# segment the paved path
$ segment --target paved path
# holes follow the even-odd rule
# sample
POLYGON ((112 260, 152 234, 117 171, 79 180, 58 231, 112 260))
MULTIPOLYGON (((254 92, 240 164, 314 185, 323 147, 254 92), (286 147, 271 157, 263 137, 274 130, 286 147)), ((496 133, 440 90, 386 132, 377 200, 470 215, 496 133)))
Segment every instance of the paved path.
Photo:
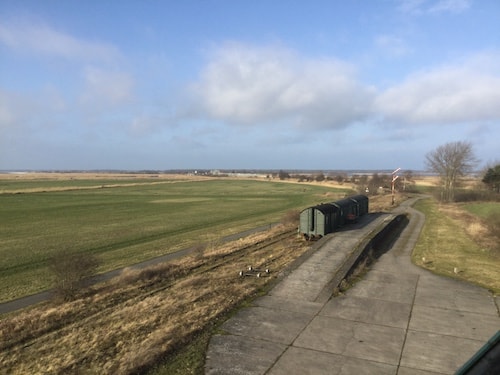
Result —
MULTIPOLYGON (((192 246, 194 247, 187 248, 171 253, 151 259, 123 268, 110 271, 94 276, 90 282, 92 284, 103 282, 111 279, 121 274, 125 268, 134 269, 144 269, 163 262, 166 262, 183 257, 197 250, 198 246, 192 246)), ((53 289, 44 291, 5 302, 0 302, 0 315, 17 311, 39 303, 45 302, 51 299, 54 293, 53 289)), ((228 242, 258 232, 268 230, 277 224, 269 224, 241 232, 221 238, 221 242, 228 242)))
MULTIPOLYGON (((359 375, 390 374, 411 375, 452 374, 472 356, 500 327, 498 307, 490 293, 483 289, 458 281, 434 275, 411 264, 409 256, 416 242, 425 219, 422 213, 410 208, 408 203, 397 210, 410 213, 410 223, 390 250, 380 258, 364 278, 342 296, 334 298, 325 298, 324 288, 329 278, 326 274, 335 257, 335 248, 328 245, 323 246, 265 296, 256 300, 253 306, 241 310, 222 326, 223 334, 214 336, 209 345, 205 372, 210 375, 219 374, 332 374, 359 375)), ((339 234, 335 234, 329 244, 334 243, 339 234)))

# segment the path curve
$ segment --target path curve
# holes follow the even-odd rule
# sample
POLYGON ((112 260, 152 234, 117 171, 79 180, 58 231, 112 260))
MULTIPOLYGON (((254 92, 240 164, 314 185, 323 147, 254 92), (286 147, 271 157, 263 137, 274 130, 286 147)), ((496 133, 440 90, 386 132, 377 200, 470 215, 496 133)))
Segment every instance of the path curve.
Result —
POLYGON ((315 262, 315 258, 328 259, 327 252, 338 253, 341 242, 335 240, 339 236, 333 236, 329 246, 322 246, 307 260, 265 296, 254 301, 254 305, 243 309, 221 326, 222 334, 213 336, 209 345, 205 370, 207 375, 240 374, 254 375, 325 374, 364 374, 411 375, 452 374, 470 358, 496 333, 500 326, 500 318, 494 298, 487 290, 467 283, 435 275, 412 264, 410 256, 424 224, 425 215, 409 206, 416 200, 410 200, 396 209, 395 213, 409 214, 410 222, 391 249, 380 257, 363 279, 357 283, 342 296, 321 301, 304 291, 321 273, 321 267, 315 262))

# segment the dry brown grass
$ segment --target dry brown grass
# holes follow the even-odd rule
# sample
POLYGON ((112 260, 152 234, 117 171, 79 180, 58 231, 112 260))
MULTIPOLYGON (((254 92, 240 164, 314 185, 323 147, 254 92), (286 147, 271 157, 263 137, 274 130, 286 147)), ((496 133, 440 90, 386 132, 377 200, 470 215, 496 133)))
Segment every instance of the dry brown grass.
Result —
MULTIPOLYGON (((441 181, 439 176, 417 176, 413 178, 413 181, 416 185, 424 187, 437 187, 441 186, 441 181)), ((469 189, 476 189, 480 186, 482 186, 481 178, 473 177, 467 176, 469 177, 462 178, 458 181, 457 181, 462 188, 469 189)))
POLYGON ((190 181, 206 181, 214 177, 174 174, 145 174, 123 173, 88 173, 84 172, 66 173, 31 172, 29 173, 14 173, 1 175, 1 180, 12 181, 48 181, 65 182, 72 180, 77 182, 69 186, 8 187, 0 190, 0 194, 7 193, 11 194, 16 193, 60 192, 64 191, 83 190, 102 189, 103 187, 110 188, 167 184, 190 181), (88 181, 95 181, 97 185, 89 185, 88 181), (109 181, 105 185, 101 184, 103 180, 109 181), (80 187, 78 181, 84 181, 80 187), (130 182, 136 180, 138 182, 130 182))
POLYGON ((468 212, 462 208, 457 204, 448 204, 439 206, 439 210, 446 215, 454 220, 473 241, 484 251, 496 253, 500 256, 500 246, 498 241, 499 239, 493 231, 490 225, 484 220, 479 217, 468 212))
POLYGON ((457 205, 451 204, 441 205, 431 200, 417 202, 416 208, 423 211, 426 216, 426 221, 418 242, 412 254, 412 259, 414 263, 439 274, 467 281, 489 289, 496 294, 500 294, 500 249, 498 243, 498 239, 488 226, 477 217, 464 211, 457 205))
POLYGON ((369 206, 370 212, 385 212, 390 211, 396 207, 404 201, 408 199, 408 195, 401 193, 395 193, 394 200, 394 206, 392 203, 392 194, 381 194, 373 196, 369 196, 369 206))
POLYGON ((54 180, 58 181, 75 180, 109 179, 111 180, 137 178, 161 178, 171 180, 175 180, 179 179, 186 180, 187 178, 194 179, 200 178, 202 177, 180 174, 148 174, 126 173, 108 173, 104 172, 100 173, 80 172, 70 172, 66 173, 56 172, 31 172, 27 173, 10 173, 2 174, 2 179, 11 180, 54 180))
POLYGON ((417 186, 439 186, 440 182, 440 181, 439 177, 435 176, 417 176, 413 178, 413 180, 417 186))
POLYGON ((219 246, 215 242, 195 254, 167 264, 162 264, 140 271, 127 269, 117 278, 107 283, 97 286, 86 296, 74 301, 57 305, 44 305, 5 317, 0 322, 0 369, 10 374, 45 373, 99 373, 130 374, 150 365, 161 357, 186 343, 193 335, 255 293, 278 275, 280 270, 308 249, 305 243, 294 237, 260 249, 253 245, 286 230, 282 227, 219 246), (249 266, 270 268, 272 277, 239 277, 238 272, 249 266))

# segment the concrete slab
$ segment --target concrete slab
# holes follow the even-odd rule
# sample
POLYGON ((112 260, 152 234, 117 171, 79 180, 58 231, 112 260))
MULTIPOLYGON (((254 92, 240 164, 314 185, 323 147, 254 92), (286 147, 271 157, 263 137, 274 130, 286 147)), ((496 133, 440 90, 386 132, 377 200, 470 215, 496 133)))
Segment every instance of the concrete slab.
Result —
POLYGON ((233 318, 225 322, 220 328, 230 334, 254 338, 290 345, 293 341, 311 320, 311 315, 290 311, 265 308, 257 306, 243 309, 238 312, 233 318))
POLYGON ((452 289, 464 291, 476 292, 489 294, 485 289, 466 282, 458 279, 454 279, 449 277, 437 275, 432 273, 428 270, 420 269, 420 287, 437 287, 447 289, 452 289))
POLYGON ((330 300, 321 311, 319 315, 367 323, 403 328, 407 328, 412 305, 397 302, 351 296, 340 296, 330 300))
POLYGON ((206 374, 346 374, 357 374, 439 375, 452 374, 476 353, 500 326, 499 298, 494 298, 488 291, 466 283, 438 276, 412 265, 409 257, 424 221, 424 215, 412 209, 403 207, 410 215, 410 223, 391 249, 377 260, 368 273, 342 296, 331 299, 332 282, 336 282, 337 271, 351 265, 353 250, 361 240, 385 219, 383 215, 358 230, 337 233, 321 246, 293 272, 289 274, 266 296, 256 300, 253 307, 242 310, 221 327, 229 334, 213 338, 208 348, 206 374))
POLYGON ((464 311, 423 306, 414 305, 409 326, 410 330, 420 331, 478 340, 485 342, 491 338, 497 331, 500 327, 499 320, 497 316, 474 313, 464 311))
POLYGON ((434 372, 410 368, 403 367, 399 367, 397 375, 445 375, 444 373, 440 372, 434 372))
POLYGON ((406 330, 398 328, 377 325, 373 325, 341 319, 318 316, 311 321, 311 322, 295 341, 292 346, 327 352, 356 358, 384 363, 391 365, 398 365, 406 330))
POLYGON ((376 272, 372 276, 369 271, 368 275, 371 279, 367 279, 367 282, 360 282, 348 291, 348 294, 354 296, 398 302, 407 304, 411 304, 414 298, 416 286, 416 282, 412 281, 414 275, 410 275, 409 279, 403 275, 399 282, 395 280, 391 281, 384 280, 389 276, 381 272, 376 272))
POLYGON ((393 269, 389 271, 380 271, 375 269, 371 269, 363 278, 360 283, 364 283, 373 281, 378 282, 400 284, 404 284, 407 286, 415 286, 420 280, 420 275, 415 272, 397 272, 398 270, 393 269))
POLYGON ((429 276, 420 278, 415 300, 415 304, 424 306, 435 307, 446 309, 453 309, 490 315, 494 316, 498 316, 498 312, 494 300, 489 292, 484 289, 469 285, 463 285, 459 282, 454 282, 445 278, 441 280, 429 276))
POLYGON ((310 315, 312 317, 318 314, 319 311, 323 308, 324 304, 322 303, 312 302, 290 299, 268 295, 259 298, 254 301, 254 305, 267 308, 269 309, 284 310, 310 315))
POLYGON ((412 266, 410 268, 407 260, 408 256, 404 260, 405 256, 403 255, 396 257, 391 254, 385 254, 381 256, 376 264, 372 266, 372 271, 379 271, 388 273, 392 272, 396 272, 399 274, 403 274, 409 272, 416 273, 412 266))
POLYGON ((425 332, 408 331, 400 366, 414 368, 446 374, 453 374, 484 345, 483 341, 474 340, 425 332))
POLYGON ((285 298, 294 298, 298 300, 314 302, 321 291, 325 284, 329 282, 332 276, 331 272, 318 271, 312 272, 309 270, 303 270, 301 266, 301 269, 295 271, 286 278, 268 294, 285 298))
POLYGON ((212 337, 210 345, 210 351, 206 359, 205 374, 210 375, 236 375, 240 374, 249 375, 262 375, 269 369, 286 348, 286 345, 240 336, 224 335, 217 335, 212 337))
POLYGON ((292 374, 313 375, 395 375, 397 370, 396 366, 370 361, 333 354, 306 349, 290 347, 280 358, 274 367, 272 367, 268 374, 271 375, 288 375, 292 374))
POLYGON ((332 271, 332 264, 334 264, 343 261, 346 257, 346 253, 337 251, 336 246, 328 246, 320 252, 314 253, 308 261, 303 263, 299 270, 308 270, 312 272, 321 271, 332 271))

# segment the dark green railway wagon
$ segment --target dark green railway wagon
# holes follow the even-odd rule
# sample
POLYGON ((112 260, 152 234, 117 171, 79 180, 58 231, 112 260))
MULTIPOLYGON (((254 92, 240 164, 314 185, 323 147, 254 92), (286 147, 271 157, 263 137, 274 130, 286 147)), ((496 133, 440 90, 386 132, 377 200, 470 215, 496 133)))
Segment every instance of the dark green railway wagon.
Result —
POLYGON ((336 230, 344 225, 344 224, 357 221, 357 218, 368 213, 368 197, 361 195, 357 195, 352 197, 329 203, 324 203, 319 205, 306 208, 300 214, 299 231, 306 239, 319 238, 336 230))
POLYGON ((332 203, 338 207, 340 211, 339 222, 339 226, 343 226, 347 223, 353 222, 357 219, 356 214, 355 206, 354 202, 350 199, 348 198, 344 198, 346 199, 339 200, 332 203))
POLYGON ((349 198, 350 199, 355 203, 355 211, 356 217, 359 217, 364 215, 368 213, 369 211, 369 199, 367 196, 363 195, 356 195, 349 198))
POLYGON ((330 203, 326 203, 304 209, 300 214, 300 226, 299 231, 307 238, 314 238, 323 236, 334 231, 339 226, 340 212, 339 207, 330 203))

